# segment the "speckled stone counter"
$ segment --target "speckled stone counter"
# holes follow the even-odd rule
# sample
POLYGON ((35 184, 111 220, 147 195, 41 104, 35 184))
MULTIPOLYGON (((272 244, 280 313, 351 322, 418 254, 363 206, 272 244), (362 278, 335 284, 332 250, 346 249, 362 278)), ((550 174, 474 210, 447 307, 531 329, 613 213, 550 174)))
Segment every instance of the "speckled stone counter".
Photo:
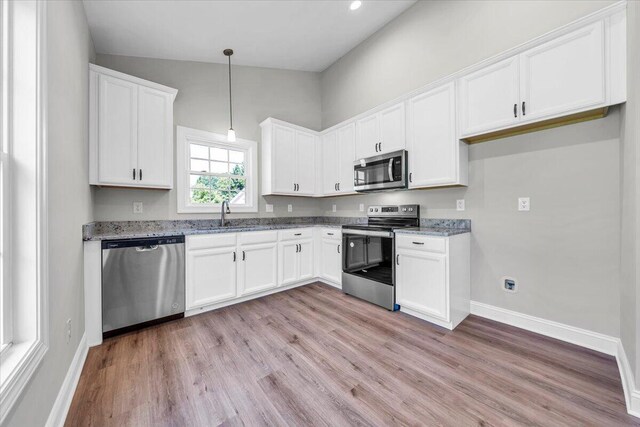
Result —
POLYGON ((362 217, 279 217, 277 218, 260 218, 230 219, 225 227, 220 227, 220 220, 174 220, 142 221, 109 221, 89 223, 83 226, 83 240, 107 240, 182 235, 205 234, 273 230, 320 226, 325 227, 340 227, 347 224, 366 224, 366 218, 362 217))
MULTIPOLYGON (((89 223, 83 226, 83 240, 106 240, 183 235, 206 234, 274 230, 319 226, 339 228, 343 225, 354 224, 366 224, 366 217, 279 217, 277 218, 260 218, 230 219, 225 227, 220 227, 220 220, 169 220, 147 221, 109 221, 89 223)), ((397 229, 396 233, 406 233, 439 236, 448 236, 470 232, 470 220, 434 219, 422 219, 419 228, 397 229)))

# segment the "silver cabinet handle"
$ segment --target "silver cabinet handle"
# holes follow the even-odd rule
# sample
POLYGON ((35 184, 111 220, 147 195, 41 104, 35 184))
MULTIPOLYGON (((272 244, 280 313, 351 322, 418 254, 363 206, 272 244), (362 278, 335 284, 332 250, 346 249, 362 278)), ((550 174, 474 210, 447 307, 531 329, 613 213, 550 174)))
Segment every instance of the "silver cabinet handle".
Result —
POLYGON ((136 172, 135 167, 132 171, 132 177, 134 181, 136 178, 136 172))
POLYGON ((327 235, 333 236, 334 234, 335 233, 328 232, 327 235))
POLYGON ((379 144, 379 152, 382 152, 382 142, 379 142, 378 146, 379 144))
POLYGON ((513 105, 513 111, 514 117, 518 118, 517 117, 517 103, 513 105))
POLYGON ((340 246, 342 245, 338 244, 337 247, 337 251, 340 255, 340 246))
POLYGON ((338 191, 340 191, 340 183, 336 184, 338 185, 338 191))
POLYGON ((139 179, 141 182, 142 178, 142 169, 139 169, 139 179))
POLYGON ((523 116, 526 115, 525 101, 523 101, 522 104, 522 114, 523 116))
POLYGON ((246 257, 245 251, 242 251, 242 260, 245 261, 246 257))
POLYGON ((236 262, 236 253, 234 250, 233 255, 233 262, 236 262))
POLYGON ((139 252, 148 252, 157 250, 159 247, 159 245, 150 245, 148 246, 144 246, 136 247, 136 251, 139 252))
POLYGON ((416 245, 423 245, 426 243, 422 242, 418 242, 414 241, 412 243, 416 245))
POLYGON ((397 254, 396 257, 396 264, 399 265, 399 258, 400 254, 397 254))
POLYGON ((293 191, 296 191, 296 185, 297 184, 293 183, 293 191))
POLYGON ((297 236, 301 236, 303 234, 301 233, 296 233, 293 235, 297 236))

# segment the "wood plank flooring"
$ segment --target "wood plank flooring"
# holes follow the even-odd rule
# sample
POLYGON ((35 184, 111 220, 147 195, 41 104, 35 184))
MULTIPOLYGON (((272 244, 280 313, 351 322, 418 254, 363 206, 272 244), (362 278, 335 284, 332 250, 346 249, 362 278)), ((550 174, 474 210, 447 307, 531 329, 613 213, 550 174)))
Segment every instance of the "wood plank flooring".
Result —
POLYGON ((452 332, 400 313, 393 313, 345 295, 326 285, 317 283, 111 339, 90 350, 66 422, 66 426, 143 426, 288 425, 292 426, 403 425, 489 426, 536 425, 554 426, 569 425, 640 425, 640 420, 627 415, 615 358, 471 315, 452 332))

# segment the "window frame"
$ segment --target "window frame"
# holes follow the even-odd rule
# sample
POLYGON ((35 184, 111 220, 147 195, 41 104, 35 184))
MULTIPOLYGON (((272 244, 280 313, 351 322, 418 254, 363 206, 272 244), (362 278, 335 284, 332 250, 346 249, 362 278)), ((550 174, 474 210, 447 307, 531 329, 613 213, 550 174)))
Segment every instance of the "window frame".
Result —
POLYGON ((48 278, 47 135, 47 78, 46 29, 47 1, 19 2, 1 0, 2 16, 2 66, 3 78, 2 107, 2 131, 3 143, 8 147, 6 159, 11 171, 9 198, 10 221, 2 225, 14 230, 27 220, 34 231, 27 233, 11 233, 9 244, 11 248, 10 282, 9 282, 12 328, 12 343, 0 356, 3 369, 0 373, 0 425, 5 420, 48 351, 49 344, 48 278), (15 94, 13 89, 21 84, 14 82, 15 76, 23 77, 21 71, 25 64, 35 67, 26 74, 34 76, 34 85, 28 95, 29 102, 34 102, 34 109, 16 111, 14 107, 16 100, 22 103, 21 94, 15 94), (33 185, 25 195, 17 194, 14 187, 17 173, 26 174, 32 178, 33 185), (34 52, 28 61, 20 59, 16 61, 14 44, 19 40, 28 44, 24 48, 34 52), (20 258, 26 247, 29 252, 28 262, 20 258), (16 4, 26 8, 18 12, 14 11, 16 4), (30 123, 26 130, 19 125, 24 122, 30 123), (24 216, 25 201, 30 207, 24 216), (32 111, 34 115, 27 115, 24 111, 32 111), (23 148, 26 137, 28 144, 23 148), (25 159, 29 159, 28 164, 24 164, 25 159), (28 41, 23 37, 26 32, 28 41))
MULTIPOLYGON (((245 205, 230 205, 231 212, 244 213, 258 213, 258 186, 257 153, 257 142, 238 138, 233 142, 227 141, 226 135, 180 126, 177 127, 177 213, 219 213, 221 209, 221 204, 197 204, 191 203, 191 196, 190 177, 191 173, 190 164, 190 143, 246 152, 245 163, 245 205)), ((214 176, 216 174, 206 174, 214 176)))

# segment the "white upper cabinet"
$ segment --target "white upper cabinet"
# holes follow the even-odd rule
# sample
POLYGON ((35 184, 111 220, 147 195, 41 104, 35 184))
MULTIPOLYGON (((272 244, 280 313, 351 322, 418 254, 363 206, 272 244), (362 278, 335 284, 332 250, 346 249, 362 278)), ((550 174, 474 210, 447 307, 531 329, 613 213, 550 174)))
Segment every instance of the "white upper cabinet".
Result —
POLYGON ((269 195, 279 194, 284 195, 313 196, 316 194, 316 148, 318 137, 317 132, 271 118, 261 123, 262 133, 262 195, 269 195))
POLYGON ((402 102, 370 115, 356 121, 356 158, 358 159, 375 156, 379 154, 405 149, 405 111, 404 102, 402 102))
POLYGON ((624 15, 617 15, 588 24, 553 38, 546 36, 544 41, 520 53, 459 78, 460 138, 467 138, 518 127, 526 124, 528 129, 536 129, 530 124, 555 119, 551 124, 561 123, 563 117, 572 117, 577 114, 594 118, 599 116, 593 112, 601 110, 599 118, 605 113, 603 108, 626 100, 624 40, 625 22, 624 15))
POLYGON ((323 169, 322 190, 324 195, 332 195, 353 193, 353 163, 355 159, 355 123, 350 123, 323 135, 322 140, 323 169))
POLYGON ((519 62, 518 57, 512 57, 460 78, 459 83, 460 92, 461 132, 462 136, 481 133, 485 131, 508 126, 518 123, 519 83, 519 62))
POLYGON ((448 185, 467 185, 467 145, 458 140, 456 132, 455 86, 452 82, 411 98, 408 102, 408 117, 407 146, 409 154, 409 188, 415 188, 448 185))
POLYGON ((605 105, 605 68, 604 23, 600 21, 526 51, 520 55, 520 94, 521 102, 520 109, 523 120, 539 119, 577 110, 605 105))
POLYGON ((177 90, 91 64, 90 69, 90 185, 153 188, 173 188, 173 103, 177 90))

